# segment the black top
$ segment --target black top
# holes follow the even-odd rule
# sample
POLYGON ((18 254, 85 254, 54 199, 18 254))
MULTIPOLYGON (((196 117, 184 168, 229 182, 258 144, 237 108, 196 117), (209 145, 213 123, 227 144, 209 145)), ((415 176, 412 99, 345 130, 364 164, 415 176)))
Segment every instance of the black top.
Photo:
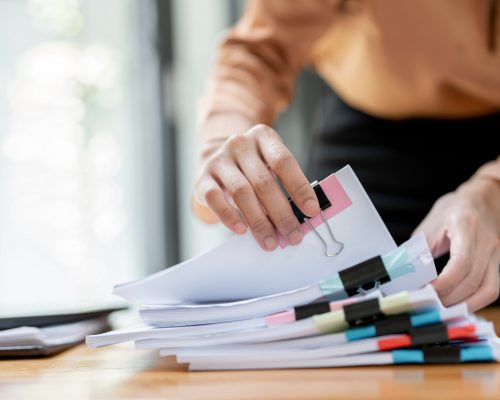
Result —
POLYGON ((322 114, 325 120, 321 130, 315 134, 312 150, 310 177, 319 180, 347 164, 351 165, 393 236, 398 244, 406 240, 430 210, 434 202, 442 195, 454 190, 469 178, 481 165, 498 157, 500 150, 498 143, 500 131, 500 113, 479 118, 455 120, 422 119, 388 120, 374 117, 354 109, 345 103, 335 94, 325 102, 322 114))

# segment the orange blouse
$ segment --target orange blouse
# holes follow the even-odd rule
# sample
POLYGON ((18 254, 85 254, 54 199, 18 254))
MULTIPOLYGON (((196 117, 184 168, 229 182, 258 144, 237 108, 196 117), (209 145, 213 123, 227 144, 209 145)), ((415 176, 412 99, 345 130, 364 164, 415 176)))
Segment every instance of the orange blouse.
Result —
MULTIPOLYGON (((370 114, 391 119, 418 117, 456 118, 477 116, 500 111, 500 14, 491 32, 489 13, 490 0, 292 0, 252 0, 238 23, 228 31, 220 46, 217 60, 205 95, 201 102, 201 122, 204 135, 215 136, 209 120, 217 116, 236 116, 252 125, 258 123, 272 124, 276 116, 291 100, 295 80, 300 70, 311 64, 329 85, 350 105, 370 114), (492 50, 488 45, 492 33, 496 38, 496 50, 492 50)), ((500 162, 486 170, 500 180, 500 162)))

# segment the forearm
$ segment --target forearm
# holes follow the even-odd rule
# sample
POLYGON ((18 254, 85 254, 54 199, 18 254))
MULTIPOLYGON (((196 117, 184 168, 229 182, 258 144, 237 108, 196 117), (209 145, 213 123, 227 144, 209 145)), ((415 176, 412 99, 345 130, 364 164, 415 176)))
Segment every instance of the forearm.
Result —
POLYGON ((243 133, 256 124, 272 125, 276 115, 286 107, 292 98, 294 81, 303 66, 310 62, 310 51, 316 41, 329 27, 336 9, 333 0, 295 0, 292 7, 289 0, 250 0, 243 16, 235 26, 227 32, 218 49, 218 55, 204 95, 198 107, 199 122, 203 143, 211 144, 225 139, 235 133, 243 133))

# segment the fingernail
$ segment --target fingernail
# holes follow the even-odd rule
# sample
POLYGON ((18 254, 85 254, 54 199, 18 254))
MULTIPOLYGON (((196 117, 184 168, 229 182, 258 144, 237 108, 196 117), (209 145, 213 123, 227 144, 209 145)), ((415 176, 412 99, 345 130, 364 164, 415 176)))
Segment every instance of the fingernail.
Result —
POLYGON ((300 243, 302 241, 303 235, 302 231, 299 229, 297 229, 293 231, 288 235, 288 240, 291 245, 295 245, 300 243))
POLYGON ((273 237, 267 237, 264 241, 264 243, 266 250, 271 251, 275 249, 277 245, 277 240, 273 237))
POLYGON ((238 234, 244 234, 246 232, 247 228, 247 226, 240 222, 239 222, 234 225, 234 231, 238 234))
POLYGON ((312 199, 309 199, 305 202, 304 207, 304 211, 306 215, 311 217, 317 215, 319 211, 318 202, 312 199))

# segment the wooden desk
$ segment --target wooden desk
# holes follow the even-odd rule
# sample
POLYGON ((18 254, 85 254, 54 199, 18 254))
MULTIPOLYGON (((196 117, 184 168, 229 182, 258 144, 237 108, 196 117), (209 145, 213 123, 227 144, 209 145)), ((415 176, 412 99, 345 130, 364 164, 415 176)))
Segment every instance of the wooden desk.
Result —
MULTIPOLYGON (((0 399, 12 400, 45 398, 50 399, 211 399, 274 399, 354 399, 367 398, 400 399, 417 398, 430 399, 439 398, 476 400, 489 398, 500 399, 500 364, 471 364, 467 365, 374 367, 303 370, 212 372, 187 372, 183 366, 179 366, 171 359, 160 358, 155 352, 141 352, 122 346, 91 350, 82 345, 52 358, 43 359, 0 361, 0 399)), ((500 308, 492 308, 479 313, 494 322, 500 334, 500 308)))

